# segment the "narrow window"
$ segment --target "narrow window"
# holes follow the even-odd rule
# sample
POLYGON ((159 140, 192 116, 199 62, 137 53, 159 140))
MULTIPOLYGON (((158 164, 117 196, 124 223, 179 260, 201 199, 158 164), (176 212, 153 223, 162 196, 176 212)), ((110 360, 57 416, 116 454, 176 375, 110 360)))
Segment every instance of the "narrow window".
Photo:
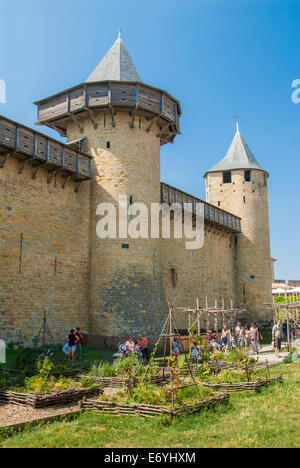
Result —
POLYGON ((243 200, 243 202, 246 203, 246 199, 244 195, 243 200))
POLYGON ((21 234, 20 237, 20 246, 19 263, 19 273, 22 273, 22 262, 23 246, 23 234, 21 234))
POLYGON ((251 182, 251 171, 249 170, 245 170, 244 177, 245 182, 251 182))
POLYGON ((110 149, 111 145, 110 140, 107 140, 106 143, 106 148, 109 149, 110 149))
POLYGON ((222 202, 218 201, 218 205, 220 208, 221 203, 222 202))
POLYGON ((238 238, 239 237, 235 236, 235 245, 239 244, 238 243, 238 238))
POLYGON ((177 280, 177 275, 176 270, 175 268, 171 268, 171 280, 172 288, 174 289, 176 288, 177 280))
POLYGON ((223 182, 224 184, 229 183, 231 183, 232 179, 231 172, 224 172, 223 175, 223 182))
POLYGON ((243 299, 245 305, 246 303, 246 286, 247 285, 243 284, 243 299))

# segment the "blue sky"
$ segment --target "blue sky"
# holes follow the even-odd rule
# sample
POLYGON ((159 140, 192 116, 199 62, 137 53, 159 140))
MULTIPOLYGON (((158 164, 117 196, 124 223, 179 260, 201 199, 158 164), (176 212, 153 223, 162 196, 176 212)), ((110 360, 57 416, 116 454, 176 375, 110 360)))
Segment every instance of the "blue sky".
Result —
MULTIPOLYGON (((300 77, 300 0, 47 0, 0 0, 1 44, 0 79, 5 80, 7 87, 7 104, 0 104, 0 113, 30 126, 36 121, 36 110, 32 102, 84 81, 116 39, 118 27, 122 27, 122 37, 144 82, 166 90, 180 100, 183 112, 182 123, 182 135, 177 137, 174 144, 162 147, 162 180, 204 199, 204 173, 225 155, 234 134, 234 114, 239 116, 240 130, 262 167, 270 172, 269 188, 272 255, 277 258, 276 277, 286 279, 300 279, 299 217, 300 126, 300 105, 291 102, 291 82, 300 77)), ((42 127, 38 129, 59 139, 56 133, 42 127)))

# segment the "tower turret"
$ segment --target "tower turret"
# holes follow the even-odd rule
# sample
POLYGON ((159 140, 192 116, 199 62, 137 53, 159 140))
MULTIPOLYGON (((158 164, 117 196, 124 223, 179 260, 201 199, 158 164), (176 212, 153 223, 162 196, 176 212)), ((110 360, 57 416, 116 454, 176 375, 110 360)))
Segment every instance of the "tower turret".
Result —
MULTIPOLYGON (((106 55, 84 83, 38 102, 38 123, 56 129, 72 144, 85 140, 88 152, 93 156, 90 195, 90 231, 90 300, 89 309, 91 334, 117 338, 131 333, 136 336, 140 333, 148 335, 155 335, 155 326, 159 330, 162 315, 167 308, 162 279, 160 275, 158 258, 159 252, 159 239, 129 238, 126 234, 122 237, 101 239, 96 235, 96 227, 100 218, 97 214, 98 204, 110 202, 115 206, 118 214, 119 196, 126 196, 129 205, 136 202, 145 204, 150 212, 151 203, 160 203, 160 146, 173 140, 179 132, 179 119, 181 112, 179 102, 166 92, 143 83, 133 63, 119 34, 118 38, 106 55)), ((128 217, 129 222, 131 217, 129 210, 128 217)))
POLYGON ((267 185, 268 173, 262 169, 240 133, 237 123, 236 134, 224 159, 223 159, 205 174, 206 186, 206 196, 208 202, 231 212, 241 217, 242 232, 236 236, 236 281, 238 305, 241 308, 247 308, 247 318, 263 321, 269 319, 265 304, 271 302, 271 287, 272 281, 271 276, 270 243, 268 205, 268 192, 267 185))

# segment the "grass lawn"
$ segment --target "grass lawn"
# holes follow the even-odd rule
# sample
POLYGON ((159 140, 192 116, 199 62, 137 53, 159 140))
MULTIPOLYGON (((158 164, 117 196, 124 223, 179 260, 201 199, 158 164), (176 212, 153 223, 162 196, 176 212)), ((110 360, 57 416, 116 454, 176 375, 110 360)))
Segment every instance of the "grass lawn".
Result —
POLYGON ((279 383, 263 389, 259 394, 253 394, 249 392, 232 394, 231 401, 228 405, 219 407, 214 411, 205 411, 197 415, 171 421, 163 417, 150 420, 135 417, 114 417, 85 412, 76 419, 64 421, 27 429, 22 433, 0 442, 0 447, 43 447, 47 448, 62 447, 91 447, 114 448, 149 447, 166 448, 227 447, 248 447, 293 448, 300 447, 300 364, 279 364, 272 367, 272 376, 276 376, 282 373, 285 379, 284 383, 279 383))

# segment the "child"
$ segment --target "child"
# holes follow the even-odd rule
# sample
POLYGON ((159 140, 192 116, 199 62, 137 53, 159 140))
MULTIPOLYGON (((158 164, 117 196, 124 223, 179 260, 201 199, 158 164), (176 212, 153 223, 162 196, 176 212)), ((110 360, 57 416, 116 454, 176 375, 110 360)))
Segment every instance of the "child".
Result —
POLYGON ((180 356, 180 351, 182 348, 182 347, 176 340, 176 339, 175 337, 173 343, 173 348, 176 362, 177 361, 179 354, 180 356))
POLYGON ((69 351, 68 346, 68 342, 63 346, 62 350, 66 357, 67 360, 68 358, 69 351))
POLYGON ((192 342, 191 351, 191 358, 193 363, 198 363, 199 355, 199 351, 197 345, 196 345, 195 341, 192 342))

